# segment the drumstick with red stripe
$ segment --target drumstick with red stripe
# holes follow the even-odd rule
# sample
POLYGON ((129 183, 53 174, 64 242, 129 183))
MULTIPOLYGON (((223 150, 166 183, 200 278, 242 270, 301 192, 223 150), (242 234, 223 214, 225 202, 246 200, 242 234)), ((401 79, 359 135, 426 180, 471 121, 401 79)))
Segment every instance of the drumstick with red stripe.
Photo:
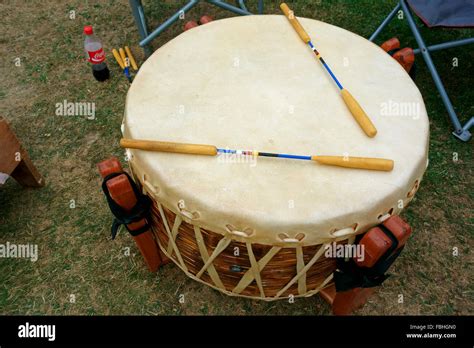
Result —
POLYGON ((287 154, 262 152, 247 150, 233 150, 218 148, 213 145, 192 144, 146 140, 128 139, 122 138, 119 145, 123 148, 130 148, 150 151, 189 154, 215 156, 219 154, 235 154, 239 155, 269 157, 304 160, 310 160, 315 161, 321 164, 349 168, 385 171, 392 171, 394 164, 393 160, 380 158, 351 157, 347 156, 307 156, 287 154))
POLYGON ((373 137, 376 135, 377 131, 370 119, 356 100, 341 84, 320 54, 311 41, 311 39, 292 12, 286 3, 282 3, 280 7, 283 12, 290 22, 293 27, 305 44, 309 46, 337 85, 341 92, 341 95, 346 105, 359 125, 368 137, 373 137))

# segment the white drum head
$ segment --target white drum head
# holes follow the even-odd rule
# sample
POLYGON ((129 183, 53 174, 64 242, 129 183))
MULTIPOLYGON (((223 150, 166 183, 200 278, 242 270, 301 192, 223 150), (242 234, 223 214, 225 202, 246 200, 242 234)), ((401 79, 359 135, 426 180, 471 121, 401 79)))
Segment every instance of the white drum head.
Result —
POLYGON ((183 200, 186 211, 197 212, 199 216, 192 223, 219 233, 226 233, 229 224, 239 230, 253 229, 252 240, 257 243, 276 244, 284 235, 291 239, 302 232, 304 236, 303 243, 308 245, 334 238, 333 232, 357 225, 355 233, 379 223, 378 218, 389 211, 396 213, 413 197, 407 194, 421 178, 426 168, 429 130, 428 118, 420 92, 402 67, 380 48, 358 35, 319 21, 301 18, 301 23, 312 38, 314 44, 344 86, 358 100, 378 130, 376 138, 368 138, 359 127, 346 107, 335 84, 311 51, 299 38, 283 15, 237 17, 213 22, 185 32, 156 51, 141 68, 128 93, 124 123, 124 137, 128 138, 206 144, 224 148, 310 155, 326 155, 392 158, 396 165, 391 173, 326 166, 309 161, 261 158, 255 161, 204 156, 159 153, 131 150, 131 166, 138 178, 155 198, 168 208, 179 214, 178 202, 183 200))

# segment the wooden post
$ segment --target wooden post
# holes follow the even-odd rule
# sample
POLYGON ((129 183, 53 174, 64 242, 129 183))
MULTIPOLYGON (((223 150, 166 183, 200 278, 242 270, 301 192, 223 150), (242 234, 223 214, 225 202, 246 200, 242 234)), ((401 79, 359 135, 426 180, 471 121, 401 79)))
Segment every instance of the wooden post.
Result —
MULTIPOLYGON (((384 255, 387 251, 391 257, 396 251, 400 252, 402 248, 405 244, 412 231, 410 226, 402 219, 398 215, 393 215, 377 226, 367 231, 359 242, 364 248, 365 255, 364 260, 365 263, 357 263, 359 267, 373 268, 379 261, 383 261, 384 255), (389 251, 390 238, 386 241, 375 236, 385 235, 380 228, 382 227, 390 232, 399 244, 395 250, 389 251)), ((350 315, 356 310, 364 306, 368 299, 376 291, 377 287, 368 287, 370 288, 357 287, 343 291, 336 291, 336 287, 333 282, 332 284, 319 292, 320 296, 330 304, 334 315, 350 315)))
MULTIPOLYGON (((151 230, 150 229, 133 237, 147 265, 148 269, 152 272, 156 272, 160 266, 164 265, 170 261, 166 256, 162 254, 151 230)), ((123 173, 107 181, 107 185, 111 198, 120 206, 127 211, 131 210, 137 203, 137 198, 127 177, 123 173)), ((98 168, 100 173, 103 178, 113 173, 122 173, 123 171, 120 163, 117 158, 113 157, 98 164, 98 168)), ((131 231, 137 230, 145 226, 147 222, 144 218, 139 221, 133 222, 127 225, 131 231)))
POLYGON ((320 291, 320 296, 329 303, 332 307, 332 311, 334 315, 351 315, 356 310, 364 306, 368 299, 376 290, 376 288, 357 288, 342 292, 336 292, 335 284, 330 284, 332 285, 320 291))

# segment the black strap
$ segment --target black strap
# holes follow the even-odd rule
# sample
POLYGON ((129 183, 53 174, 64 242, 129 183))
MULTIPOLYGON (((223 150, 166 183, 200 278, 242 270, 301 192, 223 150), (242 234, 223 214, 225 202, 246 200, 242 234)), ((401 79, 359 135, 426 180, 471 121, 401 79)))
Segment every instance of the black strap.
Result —
POLYGON ((114 218, 111 229, 111 233, 112 239, 115 239, 120 226, 124 224, 128 232, 133 236, 137 236, 149 230, 150 226, 148 223, 148 217, 152 203, 150 198, 140 192, 137 186, 130 176, 125 172, 116 172, 106 176, 102 184, 102 189, 106 197, 110 209, 115 218, 114 218), (107 185, 108 181, 122 174, 126 176, 129 181, 137 199, 136 205, 128 212, 115 202, 110 195, 107 185), (127 225, 131 223, 140 221, 144 218, 146 222, 144 226, 135 230, 130 230, 127 225))
POLYGON ((399 243, 398 241, 391 231, 384 225, 380 224, 378 227, 391 239, 392 243, 390 247, 374 265, 370 268, 358 266, 356 262, 352 259, 346 262, 344 258, 337 259, 337 264, 338 268, 334 273, 334 279, 337 292, 344 291, 359 287, 364 288, 368 288, 381 285, 390 275, 385 273, 400 254, 404 247, 404 245, 397 250, 399 243))

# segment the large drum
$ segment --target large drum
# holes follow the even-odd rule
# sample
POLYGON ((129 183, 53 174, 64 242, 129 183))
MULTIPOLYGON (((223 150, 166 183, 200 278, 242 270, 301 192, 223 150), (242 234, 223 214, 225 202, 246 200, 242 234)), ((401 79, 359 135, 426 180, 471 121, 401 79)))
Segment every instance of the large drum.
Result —
POLYGON ((331 284, 336 261, 325 254, 325 245, 334 243, 353 243, 357 235, 378 224, 392 214, 398 214, 413 198, 427 165, 429 126, 422 96, 403 68, 380 48, 363 38, 345 30, 319 21, 301 18, 301 22, 336 75, 363 107, 378 130, 377 137, 368 138, 354 120, 339 94, 337 87, 306 45, 300 39, 283 15, 239 17, 216 21, 185 32, 156 51, 143 65, 128 93, 122 131, 126 138, 142 139, 215 145, 221 148, 244 149, 285 153, 393 158, 395 165, 391 172, 373 171, 326 166, 307 161, 234 155, 202 156, 127 150, 131 169, 136 180, 153 201, 153 229, 161 250, 189 276, 227 294, 270 300, 294 296, 309 296, 331 284))

